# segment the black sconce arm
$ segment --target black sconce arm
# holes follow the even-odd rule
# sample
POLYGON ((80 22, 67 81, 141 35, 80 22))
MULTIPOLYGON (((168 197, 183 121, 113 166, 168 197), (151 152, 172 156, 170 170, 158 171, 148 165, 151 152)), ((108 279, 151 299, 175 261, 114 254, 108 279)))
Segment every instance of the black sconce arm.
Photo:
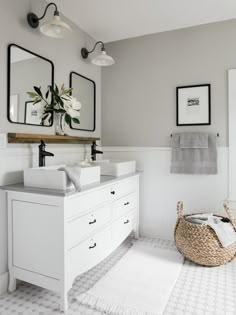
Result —
POLYGON ((105 47, 103 42, 101 41, 97 41, 99 42, 96 42, 92 50, 90 51, 89 52, 86 48, 82 48, 81 50, 81 54, 84 59, 86 59, 90 53, 91 53, 95 50, 97 45, 99 44, 103 45, 102 46, 101 50, 104 51, 105 51, 105 47))
POLYGON ((40 18, 37 19, 40 20, 44 18, 47 12, 48 8, 52 5, 56 8, 55 9, 54 15, 59 15, 59 12, 56 4, 52 2, 47 5, 43 14, 40 18))
POLYGON ((31 12, 32 13, 28 13, 27 18, 29 25, 33 28, 37 28, 39 24, 39 20, 42 20, 45 16, 49 7, 53 5, 55 8, 54 16, 55 14, 55 16, 59 16, 59 12, 56 4, 52 2, 47 5, 43 14, 41 17, 39 17, 35 14, 31 12))

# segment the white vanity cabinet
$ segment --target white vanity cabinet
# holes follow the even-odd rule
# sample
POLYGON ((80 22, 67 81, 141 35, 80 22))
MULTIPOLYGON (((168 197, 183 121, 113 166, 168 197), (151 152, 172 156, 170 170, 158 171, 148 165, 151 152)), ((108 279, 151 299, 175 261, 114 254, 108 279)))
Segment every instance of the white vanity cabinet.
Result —
POLYGON ((16 278, 60 293, 61 298, 60 305, 61 311, 66 311, 68 307, 67 294, 77 276, 93 267, 105 258, 120 245, 131 232, 138 238, 139 180, 139 174, 135 173, 126 177, 109 179, 91 188, 84 189, 80 192, 61 195, 55 192, 32 189, 15 185, 4 187, 8 196, 8 237, 9 271, 10 276, 9 291, 13 292, 16 288, 16 278))

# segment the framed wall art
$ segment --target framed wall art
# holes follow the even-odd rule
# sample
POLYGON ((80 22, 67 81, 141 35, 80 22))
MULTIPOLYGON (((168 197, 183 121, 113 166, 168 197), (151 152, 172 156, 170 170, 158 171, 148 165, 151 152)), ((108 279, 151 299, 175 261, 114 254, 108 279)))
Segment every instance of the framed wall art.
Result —
POLYGON ((203 125, 211 125, 211 97, 210 84, 201 84, 203 85, 181 86, 176 88, 176 122, 177 126, 182 126, 203 125))

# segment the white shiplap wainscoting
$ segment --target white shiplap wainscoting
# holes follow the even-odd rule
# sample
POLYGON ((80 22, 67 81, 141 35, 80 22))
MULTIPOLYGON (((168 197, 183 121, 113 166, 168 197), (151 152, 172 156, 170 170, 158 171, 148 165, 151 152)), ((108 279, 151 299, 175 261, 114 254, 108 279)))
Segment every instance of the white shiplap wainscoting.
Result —
MULTIPOLYGON (((10 184, 21 182, 23 181, 23 169, 35 166, 38 166, 38 145, 8 145, 6 149, 0 149, 0 186, 10 184)), ((7 291, 8 280, 7 251, 7 220, 6 197, 6 193, 0 190, 0 295, 7 291)), ((52 165, 77 162, 83 160, 85 157, 86 152, 90 153, 90 145, 55 145, 51 144, 46 146, 46 151, 54 153, 54 157, 46 157, 46 165, 52 165)))
POLYGON ((170 173, 171 148, 167 147, 102 147, 104 154, 103 158, 118 159, 135 159, 137 162, 137 168, 144 171, 140 178, 140 235, 150 237, 159 237, 165 239, 173 239, 174 226, 176 221, 176 205, 178 200, 184 200, 185 213, 200 212, 213 212, 221 214, 224 213, 222 205, 228 194, 228 148, 224 147, 218 148, 218 175, 175 175, 170 173))

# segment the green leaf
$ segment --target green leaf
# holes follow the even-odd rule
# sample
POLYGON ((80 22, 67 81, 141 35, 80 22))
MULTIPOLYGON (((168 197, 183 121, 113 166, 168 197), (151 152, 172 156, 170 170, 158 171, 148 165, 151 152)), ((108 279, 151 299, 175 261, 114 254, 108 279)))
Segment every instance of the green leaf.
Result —
POLYGON ((55 83, 55 95, 59 95, 59 90, 57 85, 55 83))
POLYGON ((41 87, 38 87, 34 86, 34 89, 38 95, 42 97, 41 87))
POLYGON ((27 92, 28 95, 32 98, 38 97, 38 94, 34 92, 27 92))
POLYGON ((58 101, 61 106, 64 107, 64 105, 63 100, 59 97, 58 101))
POLYGON ((33 103, 33 105, 37 104, 37 103, 41 102, 41 99, 36 99, 33 103))
POLYGON ((72 117, 72 121, 75 123, 80 124, 80 120, 78 118, 74 117, 73 119, 72 117))
POLYGON ((65 94, 71 94, 73 90, 73 88, 69 88, 65 90, 65 94))
POLYGON ((58 109, 54 108, 54 112, 59 113, 65 113, 65 110, 63 109, 58 109))
POLYGON ((66 101, 70 100, 71 98, 68 96, 61 96, 61 100, 62 99, 66 101))
POLYGON ((69 126, 71 123, 71 118, 67 113, 65 116, 65 121, 69 126))
POLYGON ((48 89, 45 95, 46 99, 47 99, 49 95, 49 91, 48 89))

